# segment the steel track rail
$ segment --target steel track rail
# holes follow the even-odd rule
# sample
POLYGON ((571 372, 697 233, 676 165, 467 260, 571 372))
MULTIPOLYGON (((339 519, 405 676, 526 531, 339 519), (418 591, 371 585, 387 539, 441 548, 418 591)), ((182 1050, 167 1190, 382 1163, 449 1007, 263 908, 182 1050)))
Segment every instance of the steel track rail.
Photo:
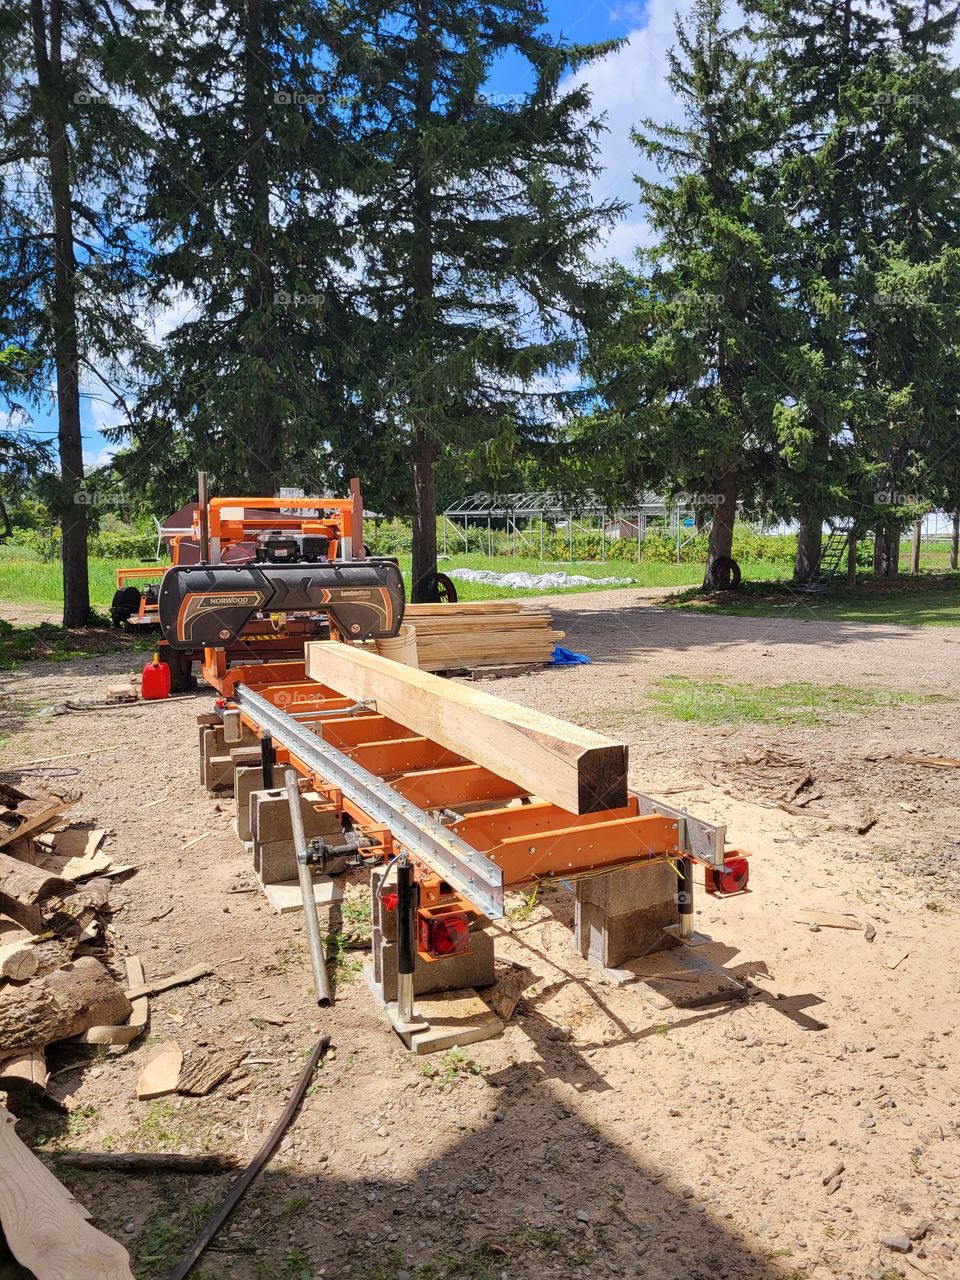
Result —
POLYGON ((275 746, 284 747, 358 806, 373 820, 391 831, 394 841, 422 860, 448 884, 492 920, 504 916, 503 873, 497 865, 422 810, 399 795, 388 784, 322 739, 322 720, 310 729, 241 683, 231 697, 250 722, 271 735, 275 746))

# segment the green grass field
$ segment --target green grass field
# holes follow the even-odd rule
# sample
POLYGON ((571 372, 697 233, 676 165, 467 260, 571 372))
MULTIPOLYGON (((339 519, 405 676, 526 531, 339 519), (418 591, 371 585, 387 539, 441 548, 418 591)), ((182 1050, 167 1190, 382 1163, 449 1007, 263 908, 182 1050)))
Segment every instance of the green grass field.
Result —
POLYGON ((709 680, 699 681, 679 676, 661 678, 654 682, 649 695, 651 706, 667 718, 709 725, 747 722, 786 725, 816 725, 831 715, 844 712, 861 713, 902 703, 941 700, 934 697, 905 691, 879 690, 841 685, 819 685, 801 683, 766 686, 709 680))
POLYGON ((680 592, 672 602, 684 610, 739 616, 789 617, 798 621, 833 621, 933 627, 960 627, 960 573, 954 573, 902 577, 892 582, 863 581, 854 592, 838 588, 822 595, 809 595, 796 592, 785 582, 766 587, 753 584, 745 591, 717 593, 703 599, 692 592, 680 592))
MULTIPOLYGON (((702 577, 702 567, 694 564, 633 563, 613 561, 602 564, 518 560, 507 557, 489 558, 475 554, 442 559, 440 568, 446 572, 459 567, 491 569, 498 572, 522 571, 531 573, 564 572, 596 578, 609 576, 632 579, 636 586, 666 588, 698 584, 702 577)), ((0 601, 49 607, 54 612, 62 602, 61 568, 59 564, 5 555, 0 558, 0 601)), ((90 560, 91 603, 99 611, 109 607, 115 588, 115 569, 129 562, 107 560, 90 560)), ((510 597, 535 597, 536 591, 514 590, 484 584, 457 581, 458 596, 467 601, 510 597)), ((771 580, 784 572, 784 566, 772 563, 744 563, 744 575, 754 580, 771 580)), ((399 559, 409 588, 410 558, 402 555, 399 559)), ((603 589, 599 587, 567 588, 571 593, 603 589)))

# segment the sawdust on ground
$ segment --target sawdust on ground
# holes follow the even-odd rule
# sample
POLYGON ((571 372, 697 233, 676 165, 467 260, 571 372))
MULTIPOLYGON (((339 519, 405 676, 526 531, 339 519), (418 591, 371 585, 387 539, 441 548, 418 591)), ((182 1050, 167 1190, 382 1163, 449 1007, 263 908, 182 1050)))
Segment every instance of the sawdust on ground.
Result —
MULTIPOLYGON (((140 954, 149 977, 208 960, 216 976, 151 999, 151 1039, 248 1050, 250 1087, 239 1095, 137 1103, 134 1082, 150 1048, 143 1042, 78 1062, 75 1048, 50 1052, 54 1089, 73 1115, 25 1117, 19 1132, 86 1149, 228 1150, 248 1159, 275 1120, 317 1035, 328 1030, 336 1047, 276 1158, 197 1269, 208 1280, 297 1280, 308 1275, 365 1279, 655 1276, 659 1280, 727 1277, 960 1276, 960 1075, 956 1052, 960 945, 955 892, 960 854, 960 772, 903 765, 898 754, 958 755, 958 631, 676 614, 619 591, 554 601, 569 646, 593 655, 593 666, 545 671, 482 687, 615 734, 630 742, 632 785, 728 825, 730 843, 752 852, 752 893, 722 901, 699 894, 696 927, 714 940, 706 952, 760 989, 751 1003, 687 1008, 639 985, 615 986, 571 952, 569 893, 558 887, 525 917, 501 923, 500 957, 527 965, 534 977, 502 1039, 470 1047, 431 1076, 399 1047, 356 974, 343 973, 331 1011, 312 1005, 306 944, 297 918, 275 916, 257 892, 231 827, 232 805, 208 797, 198 786, 195 717, 212 695, 49 719, 36 712, 64 698, 93 698, 131 666, 122 654, 0 674, 5 763, 66 756, 35 776, 83 788, 76 816, 111 829, 105 848, 141 870, 115 889, 117 951, 140 954), (649 707, 649 683, 668 674, 769 684, 803 681, 905 690, 948 697, 828 716, 815 725, 692 725, 665 719, 649 707), (777 808, 777 799, 807 770, 823 794, 804 814, 777 808), (854 914, 863 930, 812 929, 798 918, 807 910, 854 914), (860 836, 854 822, 866 810, 876 821, 860 836)), ((138 1254, 137 1275, 161 1275, 198 1226, 185 1210, 223 1194, 227 1177, 143 1178, 85 1174, 70 1184, 102 1225, 138 1254)))

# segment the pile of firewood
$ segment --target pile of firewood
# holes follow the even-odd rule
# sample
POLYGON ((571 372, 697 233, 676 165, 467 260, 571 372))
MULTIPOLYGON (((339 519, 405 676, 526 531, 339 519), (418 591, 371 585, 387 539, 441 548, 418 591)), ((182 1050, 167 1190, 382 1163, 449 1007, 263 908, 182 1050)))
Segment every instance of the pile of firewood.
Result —
POLYGON ((104 931, 109 915, 110 876, 127 869, 114 867, 110 858, 96 849, 105 833, 74 828, 51 830, 63 826, 63 813, 76 800, 37 789, 31 794, 10 785, 0 784, 0 1088, 46 1085, 45 1047, 53 1042, 88 1033, 93 1028, 122 1024, 130 1017, 133 1007, 126 993, 101 961, 107 950, 104 931))

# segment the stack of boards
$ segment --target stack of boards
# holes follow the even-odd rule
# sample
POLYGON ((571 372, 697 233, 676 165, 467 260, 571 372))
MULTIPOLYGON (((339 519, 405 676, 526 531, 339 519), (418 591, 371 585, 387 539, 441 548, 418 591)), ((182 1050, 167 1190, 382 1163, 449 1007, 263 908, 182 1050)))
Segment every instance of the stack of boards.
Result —
POLYGON ((468 602, 453 604, 408 604, 404 620, 415 628, 419 669, 432 672, 548 663, 552 659, 554 645, 563 639, 565 633, 552 629, 551 615, 546 609, 516 601, 468 602))

